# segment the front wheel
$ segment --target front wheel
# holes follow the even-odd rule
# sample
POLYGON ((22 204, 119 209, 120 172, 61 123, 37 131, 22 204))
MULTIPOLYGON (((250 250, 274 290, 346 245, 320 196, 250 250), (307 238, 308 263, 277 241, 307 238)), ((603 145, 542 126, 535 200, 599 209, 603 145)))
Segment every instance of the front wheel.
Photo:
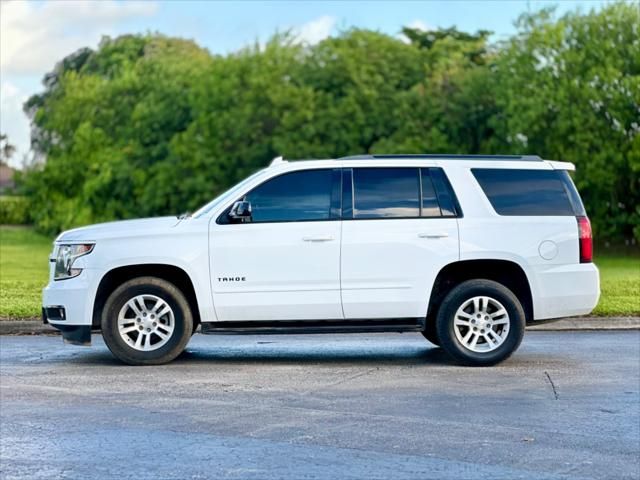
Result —
POLYGON ((508 358, 518 347, 522 340, 525 328, 525 315, 519 300, 508 288, 494 281, 478 279, 463 282, 450 291, 440 306, 437 318, 437 332, 442 348, 459 362, 467 365, 478 366, 494 365, 508 358))
POLYGON ((131 365, 156 365, 169 362, 178 356, 185 348, 193 332, 193 318, 188 302, 182 292, 170 282, 156 277, 140 277, 125 282, 112 293, 106 302, 102 314, 101 325, 103 338, 110 351, 120 360, 131 365))

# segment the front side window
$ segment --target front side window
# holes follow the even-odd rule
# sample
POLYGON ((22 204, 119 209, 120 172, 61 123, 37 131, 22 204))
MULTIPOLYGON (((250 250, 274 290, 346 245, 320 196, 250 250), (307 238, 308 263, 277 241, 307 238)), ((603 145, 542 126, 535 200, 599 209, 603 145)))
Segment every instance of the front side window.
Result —
POLYGON ((330 215, 332 188, 332 170, 328 169, 321 170, 306 170, 288 173, 274 178, 258 186, 245 196, 245 200, 250 202, 252 210, 251 223, 329 220, 330 215))
POLYGON ((418 168, 355 168, 353 172, 353 187, 354 203, 353 219, 387 218, 408 218, 420 216, 420 180, 418 168))

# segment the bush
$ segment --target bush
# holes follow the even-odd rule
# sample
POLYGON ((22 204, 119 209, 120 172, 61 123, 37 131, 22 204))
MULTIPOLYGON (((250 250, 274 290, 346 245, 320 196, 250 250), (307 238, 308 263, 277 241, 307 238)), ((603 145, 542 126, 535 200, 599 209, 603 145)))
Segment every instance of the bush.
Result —
POLYGON ((5 225, 25 225, 30 223, 30 213, 29 202, 27 198, 23 196, 0 196, 0 224, 5 225))

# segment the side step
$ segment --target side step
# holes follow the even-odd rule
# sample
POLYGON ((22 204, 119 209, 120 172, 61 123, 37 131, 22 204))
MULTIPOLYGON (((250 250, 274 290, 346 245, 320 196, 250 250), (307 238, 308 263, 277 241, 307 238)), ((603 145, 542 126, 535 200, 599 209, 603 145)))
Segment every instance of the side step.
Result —
POLYGON ((201 323, 201 333, 206 334, 309 334, 342 333, 385 332, 408 332, 424 330, 425 319, 417 318, 401 318, 399 319, 365 319, 343 320, 294 320, 272 321, 239 321, 205 322, 201 323))

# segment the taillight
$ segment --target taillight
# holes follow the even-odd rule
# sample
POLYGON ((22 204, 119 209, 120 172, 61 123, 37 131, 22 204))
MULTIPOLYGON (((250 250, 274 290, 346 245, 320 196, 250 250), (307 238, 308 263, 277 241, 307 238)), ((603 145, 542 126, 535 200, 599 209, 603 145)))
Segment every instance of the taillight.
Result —
POLYGON ((592 231, 589 219, 585 216, 579 216, 577 217, 579 237, 579 243, 580 263, 590 263, 593 259, 593 244, 592 231))

